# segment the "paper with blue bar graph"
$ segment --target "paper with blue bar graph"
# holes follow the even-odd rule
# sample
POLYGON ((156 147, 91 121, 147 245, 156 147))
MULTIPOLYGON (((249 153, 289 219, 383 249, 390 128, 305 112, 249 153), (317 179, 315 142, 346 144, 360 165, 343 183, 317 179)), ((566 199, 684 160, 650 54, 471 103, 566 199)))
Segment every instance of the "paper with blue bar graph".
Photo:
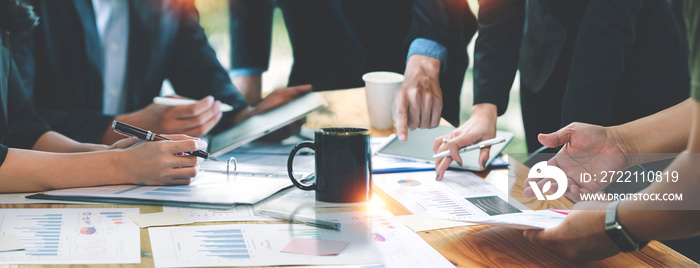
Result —
POLYGON ((217 225, 150 228, 149 234, 156 267, 200 267, 223 266, 257 266, 280 265, 331 265, 354 264, 382 264, 382 258, 367 229, 351 231, 352 226, 338 230, 321 229, 299 224, 236 224, 234 225, 217 225), (314 256, 280 252, 284 247, 296 238, 332 240, 351 243, 338 256, 314 256), (356 235, 363 231, 366 235, 356 235))
POLYGON ((130 214, 139 214, 139 208, 112 209, 108 208, 95 209, 91 208, 75 209, 0 209, 0 235, 16 235, 24 246, 25 250, 6 252, 0 252, 0 264, 97 264, 120 263, 140 263, 140 232, 138 227, 124 216, 130 214))
POLYGON ((230 208, 238 204, 253 204, 279 191, 292 185, 288 178, 269 178, 262 176, 236 174, 230 175, 214 172, 201 172, 191 184, 174 186, 149 186, 127 185, 106 186, 62 189, 45 192, 41 195, 31 196, 27 198, 58 199, 67 199, 81 201, 87 200, 97 202, 161 205, 183 207, 191 207, 221 209, 230 208))

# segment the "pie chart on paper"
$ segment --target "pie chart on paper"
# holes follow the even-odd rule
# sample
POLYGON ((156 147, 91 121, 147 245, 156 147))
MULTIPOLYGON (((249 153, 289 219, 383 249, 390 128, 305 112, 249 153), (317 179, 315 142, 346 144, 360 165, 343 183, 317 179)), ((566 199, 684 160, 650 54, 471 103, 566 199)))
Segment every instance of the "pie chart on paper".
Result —
POLYGON ((414 180, 408 179, 404 179, 406 180, 400 180, 399 179, 398 184, 405 186, 417 186, 421 185, 421 182, 414 180))

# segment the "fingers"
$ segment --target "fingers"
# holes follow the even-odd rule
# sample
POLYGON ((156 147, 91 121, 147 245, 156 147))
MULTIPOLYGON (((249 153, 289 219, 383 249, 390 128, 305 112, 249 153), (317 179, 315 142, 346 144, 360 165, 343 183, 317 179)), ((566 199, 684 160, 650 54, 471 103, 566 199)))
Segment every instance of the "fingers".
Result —
POLYGON ((488 148, 484 148, 480 149, 480 154, 478 160, 479 158, 479 163, 482 169, 485 169, 486 167, 486 162, 488 161, 490 153, 490 147, 486 147, 488 148))
POLYGON ((553 133, 547 134, 539 134, 538 139, 540 143, 547 147, 552 148, 560 146, 565 144, 569 142, 572 134, 574 132, 573 125, 568 126, 563 128, 553 133))
POLYGON ((445 140, 449 139, 449 135, 445 135, 439 137, 434 140, 433 151, 436 154, 440 152, 439 150, 440 146, 444 143, 445 140))
POLYGON ((433 100, 431 95, 423 95, 422 98, 420 108, 420 112, 418 126, 420 128, 429 128, 431 124, 432 110, 433 100))
POLYGON ((420 116, 421 112, 422 100, 418 91, 417 90, 413 90, 406 94, 407 101, 408 102, 404 104, 407 105, 407 126, 409 130, 415 130, 419 126, 421 117, 420 116))
POLYGON ((407 129, 408 113, 407 109, 408 104, 403 94, 397 94, 394 104, 394 121, 396 125, 396 130, 399 140, 403 141, 407 141, 407 129))
POLYGON ((214 97, 208 96, 192 104, 186 105, 174 106, 170 111, 176 119, 186 119, 199 116, 201 114, 212 108, 215 102, 214 97))
POLYGON ((438 126, 441 118, 442 104, 442 100, 440 99, 435 98, 433 101, 431 117, 430 122, 430 128, 434 128, 438 126))
POLYGON ((293 97, 295 98, 305 94, 311 91, 312 89, 312 85, 308 84, 304 85, 302 85, 291 87, 288 88, 293 91, 293 97))
POLYGON ((201 150, 205 150, 207 146, 206 142, 196 139, 198 140, 192 140, 170 141, 163 141, 169 143, 168 153, 175 154, 185 152, 191 152, 201 150))
POLYGON ((442 180, 444 176, 444 174, 449 167, 450 163, 451 165, 452 159, 449 157, 445 157, 438 159, 436 162, 436 171, 437 175, 436 180, 442 180))
POLYGON ((551 234, 555 232, 556 226, 555 228, 540 230, 542 229, 534 229, 524 230, 523 234, 528 240, 534 244, 544 247, 546 247, 551 244, 550 242, 553 235, 551 234))
POLYGON ((539 190, 543 191, 542 194, 549 193, 554 193, 558 189, 558 185, 555 180, 554 180, 550 178, 529 178, 525 180, 525 188, 523 191, 523 196, 528 199, 536 197, 536 196, 533 189, 531 188, 530 184, 531 180, 536 182, 539 189, 539 190), (549 189, 544 189, 544 185, 548 182, 551 182, 549 189))
POLYGON ((186 134, 194 136, 201 136, 207 133, 216 126, 216 125, 222 117, 223 115, 219 108, 217 108, 218 112, 214 113, 213 116, 203 123, 187 129, 183 132, 186 134))

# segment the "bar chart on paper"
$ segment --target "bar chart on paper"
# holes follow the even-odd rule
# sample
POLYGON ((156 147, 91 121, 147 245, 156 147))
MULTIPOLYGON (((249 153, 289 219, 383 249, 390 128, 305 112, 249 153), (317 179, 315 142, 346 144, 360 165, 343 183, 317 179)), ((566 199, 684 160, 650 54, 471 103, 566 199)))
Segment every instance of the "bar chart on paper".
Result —
MULTIPOLYGON (((374 264, 381 263, 381 257, 369 239, 363 239, 362 235, 355 232, 342 232, 334 230, 318 229, 304 225, 294 224, 237 224, 233 225, 218 225, 151 228, 149 230, 155 265, 161 267, 249 266, 272 265, 332 265, 355 264, 374 264), (284 247, 296 238, 317 239, 351 242, 338 256, 316 256, 280 252, 284 247)), ((368 232, 364 237, 369 237, 368 232)))
POLYGON ((374 183, 384 191, 398 201, 414 214, 430 213, 443 219, 454 220, 468 220, 493 215, 493 210, 497 209, 502 213, 520 212, 498 197, 505 195, 497 189, 472 173, 447 171, 442 181, 435 181, 435 172, 421 172, 386 174, 378 174, 373 177, 374 183), (507 205, 507 209, 501 209, 507 205))
POLYGON ((4 252, 0 254, 0 264, 89 264, 112 263, 140 263, 140 236, 138 227, 124 216, 128 214, 138 214, 138 209, 0 209, 0 234, 11 234, 16 235, 25 247, 25 251, 4 252))

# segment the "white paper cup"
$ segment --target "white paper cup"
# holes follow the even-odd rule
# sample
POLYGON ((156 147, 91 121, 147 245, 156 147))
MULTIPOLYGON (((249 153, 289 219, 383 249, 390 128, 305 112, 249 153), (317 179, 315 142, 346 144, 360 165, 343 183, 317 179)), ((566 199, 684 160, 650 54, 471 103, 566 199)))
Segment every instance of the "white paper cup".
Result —
POLYGON ((363 75, 362 79, 365 81, 365 85, 367 102, 371 126, 376 129, 389 129, 393 127, 392 109, 395 89, 404 81, 404 76, 400 74, 392 72, 371 72, 363 75))

